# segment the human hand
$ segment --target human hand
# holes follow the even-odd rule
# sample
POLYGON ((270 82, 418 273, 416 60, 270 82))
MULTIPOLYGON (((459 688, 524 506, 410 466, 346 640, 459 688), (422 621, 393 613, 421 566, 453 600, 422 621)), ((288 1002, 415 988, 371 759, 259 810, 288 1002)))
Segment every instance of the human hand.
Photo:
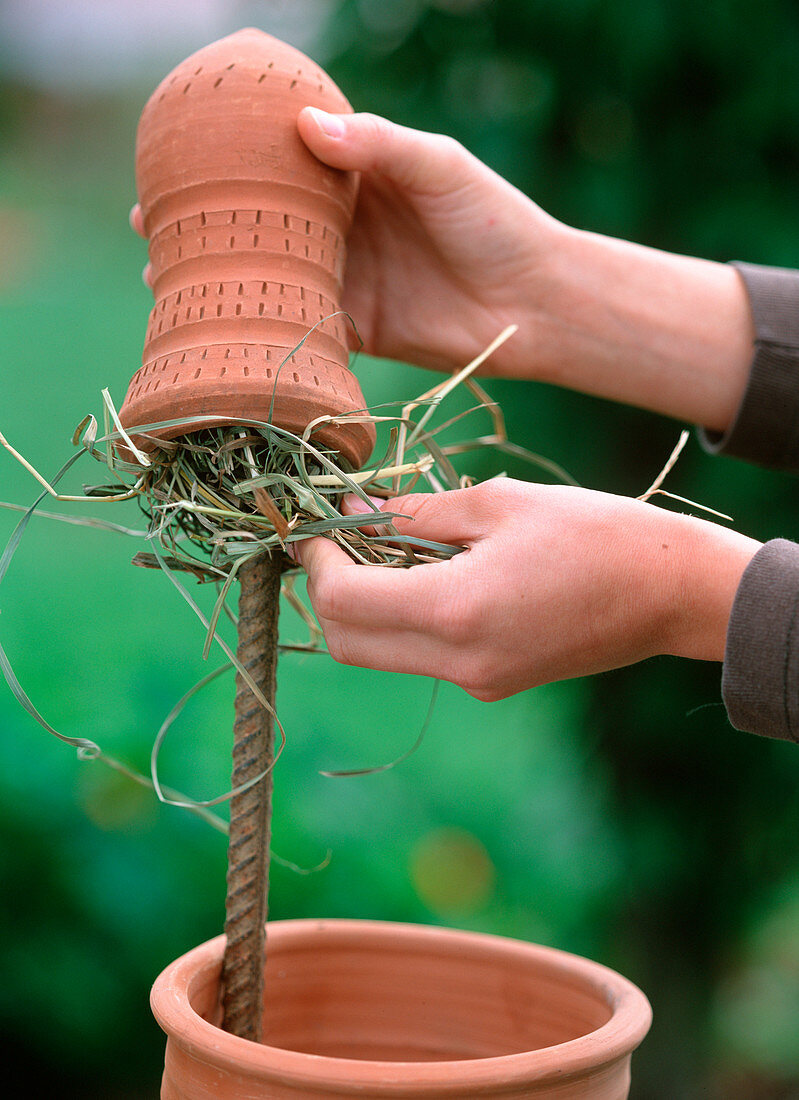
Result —
POLYGON ((557 221, 450 138, 414 131, 369 114, 331 115, 306 107, 298 116, 298 131, 312 152, 330 166, 361 172, 361 190, 351 234, 343 305, 354 317, 368 353, 447 370, 467 363, 509 324, 518 324, 519 333, 486 361, 481 373, 549 382, 638 406, 717 430, 727 429, 741 396, 751 362, 753 335, 746 294, 736 271, 727 265, 673 254, 571 228, 557 221))
POLYGON ((450 371, 477 356, 508 324, 519 324, 521 333, 487 361, 482 373, 522 377, 531 375, 529 362, 537 302, 546 297, 547 258, 558 246, 559 224, 450 137, 412 130, 371 114, 332 115, 307 107, 298 116, 298 131, 310 150, 329 166, 362 172, 354 222, 348 238, 348 259, 342 305, 353 317, 367 353, 450 371))
POLYGON ((386 507, 407 517, 394 521, 399 533, 467 548, 449 560, 401 569, 357 565, 332 541, 318 537, 295 545, 308 575, 308 594, 333 657, 340 662, 385 670, 426 675, 454 682, 478 699, 490 702, 544 683, 600 672, 664 654, 722 661, 729 614, 740 577, 760 543, 722 527, 640 501, 577 488, 530 484, 499 478, 471 488, 438 494, 414 494, 388 501, 386 507))

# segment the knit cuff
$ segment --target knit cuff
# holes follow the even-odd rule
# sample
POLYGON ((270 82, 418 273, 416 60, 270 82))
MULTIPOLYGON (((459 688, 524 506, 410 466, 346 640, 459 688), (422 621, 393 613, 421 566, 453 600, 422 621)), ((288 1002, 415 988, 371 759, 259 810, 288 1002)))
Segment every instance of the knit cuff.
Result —
POLYGON ((722 695, 731 724, 737 729, 769 737, 799 741, 799 544, 777 538, 765 544, 752 559, 744 572, 735 597, 728 629, 722 679, 722 695))
POLYGON ((746 390, 732 425, 725 433, 714 433, 699 428, 700 441, 708 451, 732 456, 775 469, 799 471, 799 271, 744 264, 735 262, 734 266, 743 280, 748 294, 755 330, 754 356, 746 390))

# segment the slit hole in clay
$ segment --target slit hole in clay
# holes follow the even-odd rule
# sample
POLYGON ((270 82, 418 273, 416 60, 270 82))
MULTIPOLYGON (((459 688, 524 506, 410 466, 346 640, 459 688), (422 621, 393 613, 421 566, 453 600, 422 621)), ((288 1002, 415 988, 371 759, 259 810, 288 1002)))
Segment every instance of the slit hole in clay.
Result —
POLYGON ((216 313, 217 317, 221 317, 222 313, 222 305, 221 303, 217 305, 216 313))
POLYGON ((191 81, 184 86, 183 93, 181 94, 187 94, 191 86, 191 81))
POLYGON ((238 287, 238 291, 237 292, 240 297, 244 294, 244 290, 243 283, 240 283, 238 287))
POLYGON ((258 82, 259 84, 263 82, 266 77, 267 73, 262 73, 259 77, 258 82))
POLYGON ((225 376, 227 372, 227 367, 223 365, 220 371, 220 376, 223 377, 225 376))
POLYGON ((243 373, 245 377, 249 377, 249 368, 247 365, 243 365, 243 373))
POLYGON ((258 309, 259 316, 263 316, 264 310, 264 304, 265 303, 261 302, 258 309))
POLYGON ((233 250, 235 243, 235 236, 231 236, 229 239, 229 248, 233 250))
POLYGON ((205 309, 204 305, 203 307, 200 307, 199 314, 199 318, 201 321, 204 317, 205 309))
POLYGON ((253 247, 257 248, 259 243, 259 235, 255 234, 253 238, 253 247))
POLYGON ((223 80, 223 77, 220 76, 214 83, 214 87, 215 89, 219 87, 223 80))
POLYGON ((295 79, 291 81, 289 88, 289 90, 293 90, 297 85, 298 81, 295 79))
POLYGON ((179 372, 176 372, 173 379, 173 385, 177 384, 179 377, 180 377, 179 372))
POLYGON ((234 63, 232 63, 227 66, 227 70, 229 71, 233 69, 235 65, 235 61, 234 63))
POLYGON ((299 373, 295 372, 293 374, 293 379, 295 383, 299 383, 300 379, 299 373))
POLYGON ((270 368, 266 368, 266 377, 271 379, 272 375, 272 371, 270 368))
POLYGON ((194 375, 195 380, 200 378, 201 374, 202 373, 201 368, 197 368, 194 375))
POLYGON ((235 314, 240 317, 242 310, 242 308, 241 303, 237 303, 235 310, 235 314))
POLYGON ((319 380, 318 378, 315 374, 313 377, 314 384, 319 387, 319 380))

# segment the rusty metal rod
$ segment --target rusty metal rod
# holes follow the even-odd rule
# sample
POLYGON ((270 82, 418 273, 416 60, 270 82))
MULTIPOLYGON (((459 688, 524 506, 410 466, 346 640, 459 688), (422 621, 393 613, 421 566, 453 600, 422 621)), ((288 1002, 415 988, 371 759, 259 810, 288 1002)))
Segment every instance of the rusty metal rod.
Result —
MULTIPOLYGON (((267 770, 263 779, 231 799, 225 933, 227 938, 222 971, 223 1029, 231 1033, 259 1043, 262 1038, 263 1000, 263 979, 265 959, 272 791, 272 766, 274 759, 274 718, 263 706, 240 675, 236 677, 232 786, 236 788, 267 770)), ((282 566, 279 554, 262 554, 243 564, 241 570, 237 656, 272 707, 275 699, 280 585, 282 566)))

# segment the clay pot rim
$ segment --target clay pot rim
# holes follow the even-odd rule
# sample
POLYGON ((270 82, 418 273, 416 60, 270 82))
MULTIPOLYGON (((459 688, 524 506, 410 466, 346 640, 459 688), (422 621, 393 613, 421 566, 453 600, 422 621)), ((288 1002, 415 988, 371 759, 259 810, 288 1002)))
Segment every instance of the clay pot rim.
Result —
POLYGON ((352 1067, 357 1065, 359 1088, 380 1087, 384 1096, 394 1073, 402 1096, 409 1085, 429 1089, 429 1095, 451 1095, 454 1073, 468 1073, 469 1086, 501 1080, 504 1084, 564 1082, 601 1064, 608 1065, 627 1056, 640 1044, 651 1026, 652 1012, 648 999, 634 983, 600 963, 556 949, 483 933, 385 921, 324 918, 268 922, 272 939, 279 937, 281 950, 305 943, 309 932, 330 934, 343 946, 352 941, 362 948, 400 938, 403 943, 452 956, 477 950, 484 955, 502 954, 539 960, 545 969, 592 986, 609 1005, 613 1014, 608 1022, 592 1032, 563 1043, 528 1052, 465 1060, 428 1062, 371 1061, 308 1054, 260 1044, 225 1033, 193 1011, 189 1002, 190 990, 213 971, 220 971, 225 942, 224 934, 197 946, 171 963, 156 980, 151 991, 151 1008, 156 1019, 173 1041, 194 1052, 202 1052, 202 1060, 226 1071, 252 1070, 272 1080, 339 1083, 344 1091, 352 1084, 352 1067), (552 1050, 558 1050, 557 1066, 552 1066, 552 1050), (220 1048, 219 1035, 224 1036, 224 1049, 220 1048))

